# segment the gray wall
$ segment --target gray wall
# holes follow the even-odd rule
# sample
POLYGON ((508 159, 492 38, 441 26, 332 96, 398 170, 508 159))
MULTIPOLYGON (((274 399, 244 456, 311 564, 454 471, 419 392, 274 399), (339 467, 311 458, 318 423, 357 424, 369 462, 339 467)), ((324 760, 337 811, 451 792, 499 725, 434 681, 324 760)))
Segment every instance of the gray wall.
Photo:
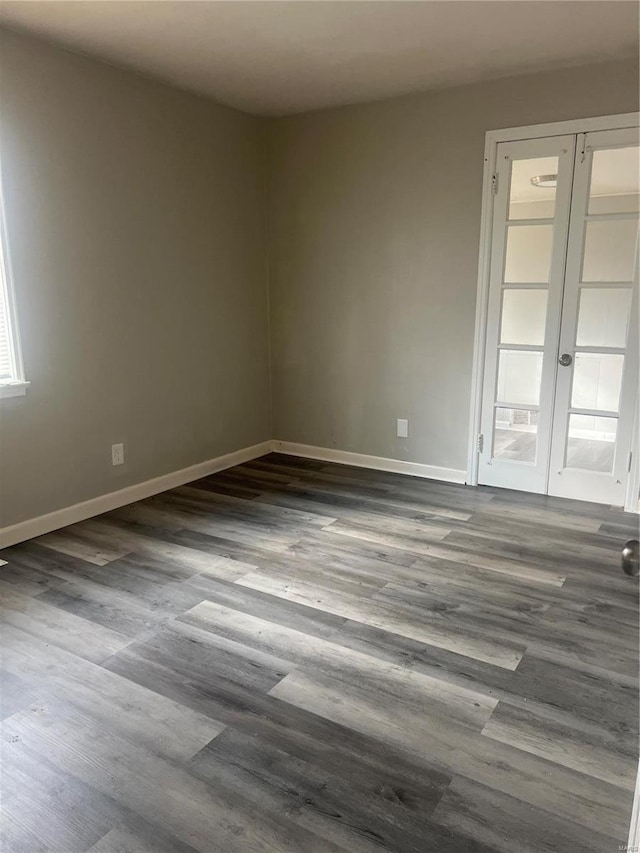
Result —
POLYGON ((269 247, 274 435, 279 439, 465 470, 477 278, 484 138, 485 130, 632 111, 638 109, 638 72, 635 63, 613 63, 526 76, 269 122, 269 247), (395 418, 410 418, 410 439, 395 438, 395 418))
POLYGON ((633 64, 610 64, 520 78, 266 122, 132 74, 5 31, 0 46, 3 181, 27 377, 32 383, 25 397, 3 400, 0 406, 0 526, 13 524, 273 437, 443 466, 465 468, 484 133, 486 129, 637 109, 637 75, 633 64), (271 428, 265 214, 268 222, 274 424, 271 428), (126 466, 111 467, 110 444, 126 444, 126 466), (395 439, 395 417, 410 418, 410 439, 395 439))
POLYGON ((258 120, 137 76, 10 33, 3 33, 0 54, 0 97, 2 120, 2 175, 27 378, 32 383, 25 396, 0 403, 2 525, 9 525, 270 438, 267 304, 264 265, 263 148, 258 120), (122 441, 126 444, 126 465, 120 469, 111 467, 111 443, 122 441))

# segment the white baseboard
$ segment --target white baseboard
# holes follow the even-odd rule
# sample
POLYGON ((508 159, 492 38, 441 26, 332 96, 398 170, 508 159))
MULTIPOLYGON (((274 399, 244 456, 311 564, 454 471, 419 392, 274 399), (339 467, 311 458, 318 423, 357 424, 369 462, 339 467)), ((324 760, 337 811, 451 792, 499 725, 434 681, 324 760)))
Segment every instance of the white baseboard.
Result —
POLYGON ((466 470, 441 467, 418 463, 398 460, 327 448, 275 440, 271 443, 273 451, 296 456, 389 472, 404 474, 421 478, 440 480, 451 483, 464 484, 466 480, 466 470))
POLYGON ((183 469, 88 500, 65 508, 0 529, 0 548, 5 548, 18 543, 53 531, 60 528, 112 510, 176 487, 267 454, 272 450, 272 441, 265 441, 183 469))
POLYGON ((261 456, 273 451, 296 456, 430 479, 463 484, 466 478, 466 471, 378 457, 357 453, 275 440, 261 443, 137 484, 34 518, 0 529, 0 548, 4 548, 149 497, 261 456))

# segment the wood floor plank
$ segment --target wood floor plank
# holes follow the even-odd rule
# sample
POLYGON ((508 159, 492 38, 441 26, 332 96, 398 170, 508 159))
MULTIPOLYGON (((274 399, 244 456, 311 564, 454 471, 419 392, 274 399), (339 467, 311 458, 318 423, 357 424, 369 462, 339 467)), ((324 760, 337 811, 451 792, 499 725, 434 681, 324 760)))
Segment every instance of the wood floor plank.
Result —
POLYGON ((562 851, 580 850, 584 853, 600 853, 607 850, 617 850, 624 837, 623 833, 615 837, 606 835, 527 804, 507 793, 498 792, 493 788, 462 777, 455 777, 432 816, 434 821, 458 831, 462 831, 503 853, 512 853, 513 849, 526 853, 558 853, 562 851))
MULTIPOLYGON (((373 561, 379 561, 395 566, 410 567, 414 565, 419 556, 405 548, 387 547, 356 538, 351 539, 335 532, 332 524, 318 533, 310 534, 287 549, 287 555, 291 552, 305 554, 323 561, 336 563, 340 565, 353 566, 363 562, 367 564, 373 561)), ((386 571, 394 571, 388 567, 386 571)))
POLYGON ((634 790, 638 765, 634 753, 637 748, 637 735, 620 732, 614 732, 594 723, 578 725, 574 719, 571 725, 558 722, 552 714, 537 713, 532 709, 512 706, 501 701, 481 732, 486 736, 550 760, 630 791, 634 790))
MULTIPOLYGON (((16 801, 16 807, 12 808, 11 837, 1 849, 9 853, 18 850, 29 853, 34 850, 59 850, 63 853, 74 853, 85 849, 108 831, 110 827, 129 817, 129 810, 119 805, 50 761, 47 755, 31 748, 19 735, 12 735, 2 746, 2 803, 7 806, 16 801), (34 816, 32 807, 35 803, 41 805, 34 816), (21 803, 27 806, 23 809, 19 808, 21 803), (51 820, 45 816, 48 810, 51 820)), ((27 713, 36 714, 41 705, 35 702, 27 713)))
POLYGON ((637 679, 619 679, 617 674, 603 668, 584 672, 571 666, 544 659, 528 651, 519 666, 511 685, 514 694, 534 698, 542 704, 565 712, 575 717, 579 721, 584 719, 596 722, 614 731, 638 733, 638 688, 637 679))
POLYGON ((3 838, 3 851, 11 851, 21 847, 26 851, 39 850, 66 853, 70 851, 84 851, 96 841, 106 827, 92 824, 82 812, 73 813, 68 804, 63 798, 39 791, 30 786, 29 790, 22 791, 8 798, 2 805, 2 822, 8 824, 9 831, 3 838), (33 832, 33 827, 37 827, 37 833, 33 832))
POLYGON ((91 533, 80 525, 74 526, 36 538, 35 543, 52 550, 73 556, 95 565, 102 566, 119 557, 124 556, 127 552, 126 548, 118 547, 116 543, 107 536, 91 533))
POLYGON ((601 532, 602 523, 599 517, 585 517, 558 512, 547 508, 533 507, 527 504, 512 504, 498 499, 490 502, 485 505, 475 513, 474 521, 483 521, 487 524, 493 524, 498 519, 512 519, 528 526, 531 532, 537 528, 538 524, 548 527, 556 528, 565 532, 585 532, 596 533, 601 532))
POLYGON ((345 594, 338 596, 328 593, 320 587, 302 582, 291 582, 270 576, 264 572, 254 572, 241 578, 236 584, 250 587, 267 593, 331 612, 342 617, 359 621, 454 651, 510 669, 516 668, 524 652, 524 647, 515 642, 510 644, 492 640, 487 635, 473 632, 460 632, 453 628, 449 628, 425 617, 408 615, 397 611, 394 607, 383 602, 364 601, 356 596, 345 594))
POLYGON ((218 678, 214 685, 210 682, 185 681, 180 672, 150 660, 141 658, 126 650, 109 661, 109 667, 131 679, 225 723, 230 727, 319 765, 355 785, 364 783, 386 791, 404 791, 407 797, 421 804, 419 808, 431 810, 440 797, 451 777, 423 761, 418 763, 388 743, 373 739, 356 730, 342 726, 323 716, 277 699, 267 694, 262 695, 228 679, 218 678))
POLYGON ((323 715, 344 726, 353 728, 382 742, 388 742, 403 752, 424 761, 430 761, 445 772, 449 771, 495 788, 502 793, 514 794, 523 801, 614 837, 619 835, 629 803, 618 787, 483 736, 470 734, 463 728, 452 723, 447 727, 438 726, 414 709, 409 713, 404 709, 400 718, 394 706, 380 703, 353 687, 348 692, 337 682, 316 673, 312 678, 296 671, 281 681, 271 692, 272 696, 323 715))
POLYGON ((127 549, 129 558, 147 556, 161 564, 166 572, 174 579, 183 579, 200 572, 205 572, 224 579, 233 580, 250 570, 252 566, 245 567, 236 561, 202 552, 196 549, 182 546, 156 537, 153 529, 146 529, 147 535, 132 527, 105 516, 83 523, 90 529, 102 532, 117 542, 122 542, 127 549))
POLYGON ((417 555, 428 552, 430 543, 441 541, 451 533, 451 528, 424 524, 418 530, 415 526, 403 525, 397 523, 381 529, 379 520, 374 517, 365 521, 361 517, 359 521, 345 520, 338 520, 332 526, 332 533, 355 539, 361 539, 376 545, 400 548, 404 548, 417 555))
POLYGON ((171 494, 193 500, 197 506, 213 506, 218 514, 223 507, 228 514, 241 518, 263 521, 288 522, 322 528, 336 520, 335 516, 298 509, 275 506, 267 504, 255 499, 249 500, 231 496, 220 495, 194 487, 184 486, 173 490, 171 494))
POLYGON ((401 579, 387 584, 373 596, 376 601, 393 602, 399 610, 432 615, 447 623, 455 624, 461 621, 475 624, 480 617, 518 630, 521 623, 537 624, 537 621, 552 605, 541 601, 522 601, 516 596, 501 597, 493 591, 484 589, 469 591, 448 588, 442 585, 437 587, 410 580, 401 579))
POLYGON ((69 702, 103 725, 106 730, 111 729, 169 758, 189 758, 223 730, 224 726, 183 706, 117 675, 104 668, 63 650, 30 637, 20 630, 5 626, 3 633, 4 643, 2 658, 3 667, 11 674, 29 682, 35 691, 37 686, 48 694, 69 702))
MULTIPOLYGON (((523 516, 519 517, 498 511, 497 506, 490 504, 494 511, 488 517, 480 511, 465 522, 451 520, 452 530, 482 539, 508 543, 513 547, 528 548, 538 546, 544 541, 546 551, 553 553, 554 557, 570 561, 579 558, 596 558, 607 561, 618 556, 615 542, 592 530, 578 529, 571 525, 548 524, 546 519, 538 519, 533 529, 531 519, 523 516)), ((586 522, 582 521, 583 528, 586 522)))
POLYGON ((528 651, 514 672, 356 621, 348 621, 332 635, 344 647, 364 652, 390 662, 470 688, 476 692, 524 708, 541 706, 567 716, 579 725, 583 719, 597 722, 614 733, 622 732, 636 734, 638 730, 638 688, 636 679, 622 678, 617 674, 602 669, 585 672, 539 657, 528 651))
MULTIPOLYGON (((298 543, 280 554, 254 554, 253 558, 256 565, 241 574, 238 578, 264 567, 270 572, 281 576, 313 582, 326 588, 368 597, 379 590, 387 583, 390 566, 384 561, 368 555, 354 556, 341 554, 339 549, 322 548, 318 549, 306 548, 298 543)), ((415 574, 410 572, 411 578, 415 574)))
POLYGON ((38 597, 38 601, 47 603, 131 637, 135 636, 141 631, 149 630, 197 603, 201 598, 198 592, 184 584, 171 584, 164 586, 137 580, 133 583, 134 593, 121 587, 129 585, 120 583, 117 578, 103 577, 101 569, 93 570, 85 568, 75 572, 66 568, 56 568, 55 573, 62 581, 56 588, 47 590, 38 597))
POLYGON ((480 548, 466 549, 453 543, 450 534, 443 542, 429 545, 422 555, 416 555, 416 560, 425 556, 445 559, 453 562, 460 563, 469 568, 477 568, 522 580, 535 582, 556 587, 562 587, 566 579, 566 575, 555 569, 540 568, 535 559, 527 561, 510 557, 488 555, 484 549, 480 548))
POLYGON ((0 595, 3 591, 12 592, 27 597, 37 597, 51 587, 56 588, 59 580, 44 572, 31 570, 27 567, 18 566, 14 561, 8 568, 0 573, 0 595))
POLYGON ((111 829, 90 847, 87 853, 195 853, 195 849, 165 832, 161 832, 156 824, 152 826, 139 818, 129 823, 121 823, 111 829))
POLYGON ((5 749, 10 751, 12 738, 24 739, 32 748, 47 754, 52 762, 59 764, 62 769, 156 824, 163 830, 201 851, 218 851, 222 853, 245 853, 249 850, 270 853, 275 850, 297 853, 302 849, 320 853, 337 853, 340 848, 285 820, 281 820, 239 795, 219 787, 214 789, 185 770, 138 745, 103 730, 81 714, 65 706, 42 705, 32 711, 16 714, 4 723, 5 749))
MULTIPOLYGON (((537 565, 550 571, 559 565, 563 568, 564 575, 571 572, 590 570, 597 571, 606 568, 618 568, 619 554, 612 548, 591 549, 591 554, 587 548, 574 548, 570 545, 560 545, 556 542, 548 544, 543 540, 536 543, 533 539, 528 541, 516 540, 505 530, 497 530, 492 534, 485 530, 468 532, 461 530, 454 530, 445 538, 446 545, 458 546, 472 553, 476 552, 487 556, 492 559, 501 559, 518 560, 537 565)), ((612 574, 617 581, 618 576, 612 574)))
MULTIPOLYGON (((37 699, 38 693, 37 689, 21 677, 10 671, 3 666, 0 670, 0 720, 17 712, 34 703, 37 699)), ((2 637, 5 637, 6 626, 2 625, 2 637)))
MULTIPOLYGON (((199 575, 192 578, 187 582, 188 586, 194 588, 202 598, 254 616, 285 625, 314 637, 330 637, 334 631, 345 623, 345 618, 327 611, 284 598, 274 596, 251 587, 233 583, 222 582, 204 575, 199 575)), ((185 619, 183 615, 176 619, 185 619)))
POLYGON ((190 768, 196 775, 214 785, 222 784, 250 796, 252 801, 277 814, 286 814, 290 820, 353 853, 370 853, 401 850, 407 853, 422 853, 426 849, 437 850, 441 853, 468 853, 492 849, 474 840, 472 836, 428 821, 429 811, 421 810, 419 800, 413 800, 410 789, 376 787, 348 782, 318 766, 229 728, 191 761, 190 768))
POLYGON ((378 693, 381 700, 402 695, 404 703, 415 703, 427 713, 443 715, 474 727, 482 727, 492 713, 498 701, 466 688, 383 661, 376 657, 345 648, 336 642, 309 635, 275 623, 217 605, 207 601, 191 609, 181 618, 206 629, 213 633, 232 638, 245 645, 252 646, 257 645, 282 659, 288 659, 300 669, 316 672, 326 672, 350 685, 357 684, 378 693))
MULTIPOLYGON (((188 621, 185 614, 184 621, 175 621, 161 629, 152 636, 128 647, 126 655, 135 655, 138 660, 151 662, 171 671, 178 677, 193 684, 200 684, 204 691, 213 686, 220 680, 242 686, 256 692, 266 692, 294 668, 293 663, 265 648, 255 648, 220 635, 202 630, 201 624, 188 621)), ((124 656, 104 665, 109 666, 124 656)))
POLYGON ((71 613, 63 611, 40 600, 4 591, 0 591, 0 616, 3 622, 21 629, 27 633, 68 650, 88 660, 96 662, 102 661, 130 643, 130 638, 116 631, 71 613))
POLYGON ((157 501, 150 499, 113 512, 112 517, 128 521, 138 522, 151 526, 161 526, 168 530, 175 532, 183 530, 214 536, 252 545, 269 550, 283 550, 295 542, 295 536, 268 529, 258 529, 250 523, 235 520, 219 519, 213 514, 209 515, 203 512, 187 511, 164 505, 157 501))

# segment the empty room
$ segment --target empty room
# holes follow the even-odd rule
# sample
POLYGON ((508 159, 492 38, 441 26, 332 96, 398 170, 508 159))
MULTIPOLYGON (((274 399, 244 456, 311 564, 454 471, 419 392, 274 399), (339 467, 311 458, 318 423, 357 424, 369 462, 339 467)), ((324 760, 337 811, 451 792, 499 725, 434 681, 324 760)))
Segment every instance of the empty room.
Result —
POLYGON ((640 212, 639 7, 624 0, 0 0, 0 852, 9 853, 635 853, 640 850, 638 557, 640 477, 638 227, 640 212))

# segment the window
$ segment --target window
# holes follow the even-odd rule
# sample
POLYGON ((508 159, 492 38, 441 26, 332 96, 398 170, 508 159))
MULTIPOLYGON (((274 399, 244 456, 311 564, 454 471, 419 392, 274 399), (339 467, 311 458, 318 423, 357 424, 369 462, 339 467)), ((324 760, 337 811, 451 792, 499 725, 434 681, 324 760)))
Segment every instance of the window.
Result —
POLYGON ((24 377, 20 348, 14 299, 11 278, 4 211, 4 206, 0 195, 0 397, 6 397, 23 395, 28 385, 24 377))

